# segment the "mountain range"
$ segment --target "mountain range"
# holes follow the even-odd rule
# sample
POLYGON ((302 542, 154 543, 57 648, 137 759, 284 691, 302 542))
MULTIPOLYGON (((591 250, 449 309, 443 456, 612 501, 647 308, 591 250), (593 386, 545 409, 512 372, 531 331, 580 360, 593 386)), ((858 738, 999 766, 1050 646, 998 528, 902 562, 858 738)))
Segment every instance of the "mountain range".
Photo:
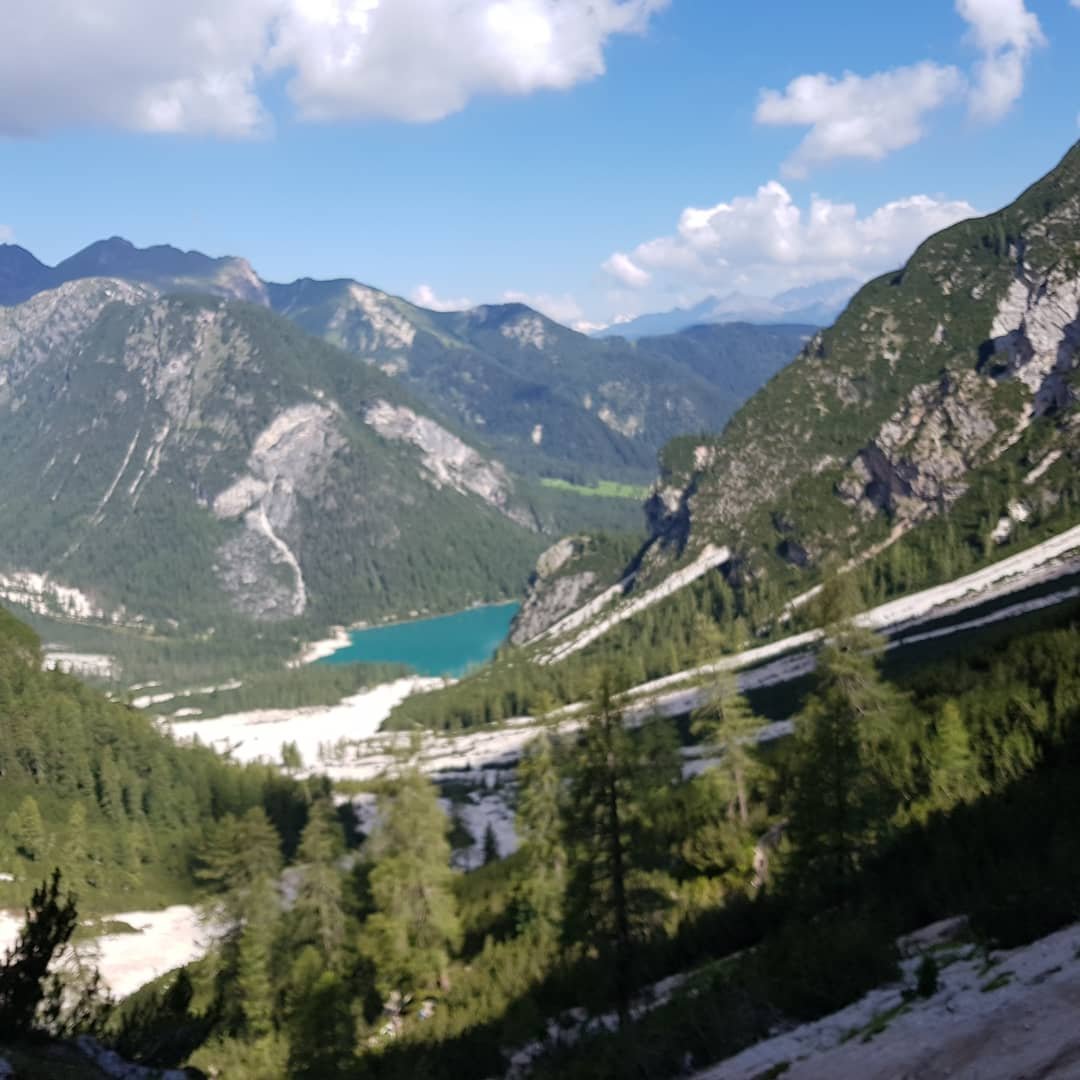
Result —
POLYGON ((95 243, 51 268, 17 245, 0 245, 0 305, 17 305, 40 293, 74 281, 103 277, 144 285, 163 293, 192 292, 252 303, 284 315, 306 331, 378 367, 412 389, 419 399, 469 432, 510 467, 524 474, 578 480, 614 479, 648 481, 653 475, 657 450, 672 436, 692 431, 715 430, 747 396, 794 356, 813 328, 805 325, 720 327, 640 342, 592 340, 521 304, 488 305, 460 312, 434 312, 354 280, 317 281, 306 277, 287 284, 264 282, 244 258, 216 258, 167 246, 138 248, 120 237, 95 243))
POLYGON ((861 284, 856 279, 838 278, 810 285, 791 288, 770 297, 755 296, 734 292, 723 295, 710 295, 691 307, 677 307, 666 312, 647 314, 617 322, 593 333, 596 338, 622 337, 631 340, 654 335, 676 333, 691 326, 740 322, 756 324, 774 324, 795 323, 822 326, 832 323, 861 284))
POLYGON ((303 619, 319 627, 517 596, 537 555, 553 535, 588 527, 633 528, 643 519, 634 501, 545 486, 540 480, 649 479, 655 449, 675 433, 710 429, 795 353, 811 327, 706 327, 638 343, 594 342, 516 303, 448 313, 428 311, 353 281, 265 283, 246 262, 162 246, 140 249, 116 237, 93 245, 50 269, 19 246, 0 246, 0 524, 0 595, 37 611, 121 624, 207 628, 231 616, 262 622, 303 619))

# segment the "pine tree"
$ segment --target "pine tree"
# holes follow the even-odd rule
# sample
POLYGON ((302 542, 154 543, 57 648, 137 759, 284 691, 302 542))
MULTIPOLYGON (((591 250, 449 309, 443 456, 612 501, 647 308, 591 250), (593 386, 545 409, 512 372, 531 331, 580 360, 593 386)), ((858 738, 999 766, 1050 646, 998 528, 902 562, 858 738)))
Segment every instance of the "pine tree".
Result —
POLYGON ((209 885, 214 895, 212 906, 216 908, 219 919, 236 926, 243 923, 250 895, 268 878, 275 881, 280 871, 281 863, 280 837, 262 809, 257 807, 250 810, 240 819, 228 814, 210 830, 207 842, 200 855, 200 865, 195 872, 197 878, 209 885))
POLYGON ((106 749, 102 756, 98 778, 98 800, 102 813, 110 822, 117 823, 123 819, 124 812, 123 791, 116 759, 111 749, 106 749))
POLYGON ((397 994, 404 1003, 418 994, 432 992, 437 987, 445 987, 450 954, 458 947, 461 935, 451 883, 450 856, 446 818, 439 806, 434 786, 418 772, 410 771, 401 776, 392 795, 380 798, 379 821, 369 841, 373 864, 368 880, 374 911, 367 919, 361 933, 361 949, 375 966, 377 989, 387 1001, 397 994))
POLYGON ((261 808, 253 808, 240 819, 228 815, 212 828, 195 875, 209 886, 214 893, 209 905, 215 920, 225 928, 218 954, 224 984, 234 979, 239 992, 231 1003, 253 1039, 270 1034, 273 1021, 274 991, 271 973, 272 951, 281 912, 276 886, 281 867, 280 837, 261 808))
POLYGON ((978 766, 960 711, 955 702, 947 700, 938 716, 929 750, 930 781, 932 802, 940 808, 947 809, 960 802, 984 793, 985 787, 979 774, 978 766))
POLYGON ((86 811, 82 802, 75 802, 70 811, 64 837, 62 861, 67 878, 76 886, 85 882, 88 868, 89 848, 86 811))
POLYGON ((282 743, 281 752, 281 757, 282 767, 289 772, 297 772, 304 768, 303 758, 300 749, 295 741, 287 741, 282 743))

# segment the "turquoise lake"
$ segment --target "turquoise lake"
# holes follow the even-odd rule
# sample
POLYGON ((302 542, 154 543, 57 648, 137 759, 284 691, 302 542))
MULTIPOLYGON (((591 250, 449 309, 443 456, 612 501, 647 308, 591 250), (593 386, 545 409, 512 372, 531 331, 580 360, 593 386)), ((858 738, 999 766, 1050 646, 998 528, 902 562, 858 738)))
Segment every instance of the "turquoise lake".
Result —
POLYGON ((489 660, 505 639, 520 603, 511 603, 472 608, 448 615, 352 631, 351 644, 322 659, 319 663, 396 662, 409 665, 422 675, 459 677, 468 670, 489 660))

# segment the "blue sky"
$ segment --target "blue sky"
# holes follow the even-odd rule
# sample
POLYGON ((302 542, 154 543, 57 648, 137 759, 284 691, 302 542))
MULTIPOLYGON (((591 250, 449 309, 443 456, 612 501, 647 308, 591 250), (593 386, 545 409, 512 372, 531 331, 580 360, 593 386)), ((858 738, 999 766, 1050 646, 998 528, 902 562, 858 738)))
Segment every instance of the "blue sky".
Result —
POLYGON ((345 276, 442 306, 522 297, 569 323, 598 323, 734 290, 760 294, 834 277, 866 277, 900 262, 923 236, 960 217, 1000 206, 1054 164, 1080 134, 1080 0, 912 0, 902 5, 792 0, 748 5, 709 0, 191 0, 83 0, 76 16, 67 0, 7 0, 0 13, 0 233, 52 263, 103 235, 244 256, 268 279, 345 276))

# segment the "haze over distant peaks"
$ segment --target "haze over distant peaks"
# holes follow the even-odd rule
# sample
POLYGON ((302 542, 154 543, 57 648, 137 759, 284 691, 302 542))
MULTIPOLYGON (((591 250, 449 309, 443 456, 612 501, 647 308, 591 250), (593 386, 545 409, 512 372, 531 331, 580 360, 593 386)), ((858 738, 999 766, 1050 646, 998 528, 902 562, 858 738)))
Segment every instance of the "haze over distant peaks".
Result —
POLYGON ((592 335, 597 338, 620 336, 632 340, 640 337, 676 333, 693 325, 739 322, 759 324, 798 323, 824 326, 832 323, 862 282, 849 278, 837 278, 810 285, 793 288, 769 297, 760 297, 734 292, 722 296, 712 295, 690 307, 673 309, 666 312, 645 314, 597 331, 592 335))

